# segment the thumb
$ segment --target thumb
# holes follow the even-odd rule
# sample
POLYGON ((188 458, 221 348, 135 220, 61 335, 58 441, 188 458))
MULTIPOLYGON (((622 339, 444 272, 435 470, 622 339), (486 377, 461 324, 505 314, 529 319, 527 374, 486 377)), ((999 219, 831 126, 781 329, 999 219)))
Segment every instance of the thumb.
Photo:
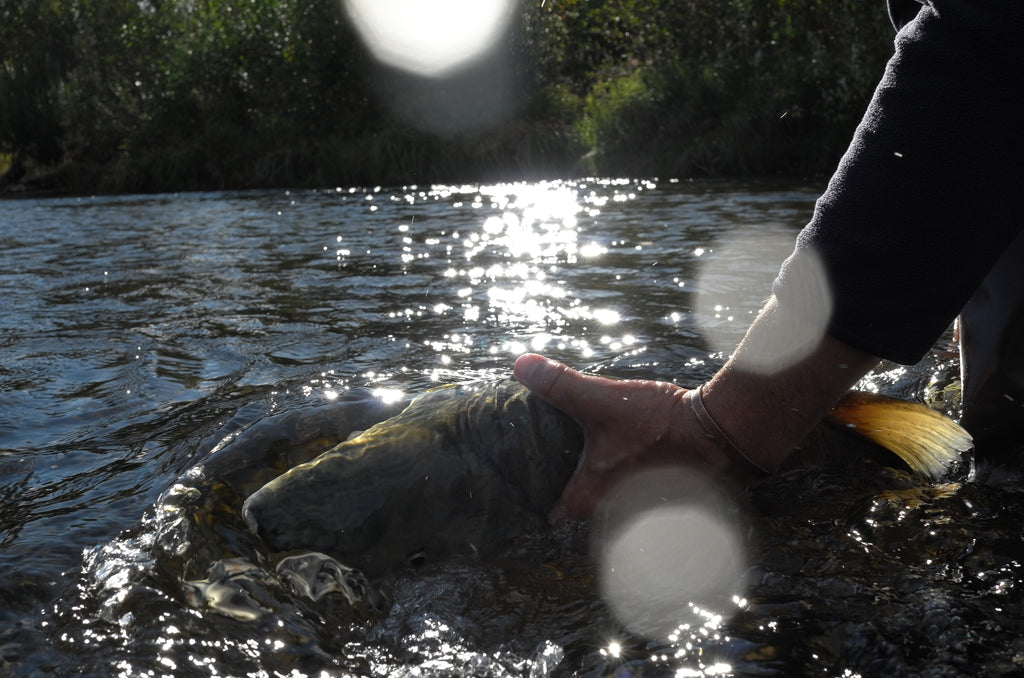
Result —
POLYGON ((588 393, 588 381, 597 378, 585 375, 563 364, 536 354, 526 354, 519 357, 514 364, 513 373, 515 379, 539 396, 567 414, 578 419, 584 414, 592 414, 586 402, 588 393))

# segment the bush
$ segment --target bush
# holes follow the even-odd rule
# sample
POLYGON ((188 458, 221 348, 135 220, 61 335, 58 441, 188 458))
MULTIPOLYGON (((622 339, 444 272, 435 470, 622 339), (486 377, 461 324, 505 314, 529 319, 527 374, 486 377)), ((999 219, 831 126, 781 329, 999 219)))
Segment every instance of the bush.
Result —
POLYGON ((52 180, 77 190, 141 191, 311 184, 376 184, 587 173, 680 176, 826 172, 842 151, 890 51, 891 36, 881 2, 809 0, 528 0, 508 50, 530 95, 512 116, 487 129, 444 135, 426 133, 379 102, 374 80, 377 74, 334 0, 7 0, 0 9, 0 154, 8 167, 27 166, 33 173, 52 172, 52 180))

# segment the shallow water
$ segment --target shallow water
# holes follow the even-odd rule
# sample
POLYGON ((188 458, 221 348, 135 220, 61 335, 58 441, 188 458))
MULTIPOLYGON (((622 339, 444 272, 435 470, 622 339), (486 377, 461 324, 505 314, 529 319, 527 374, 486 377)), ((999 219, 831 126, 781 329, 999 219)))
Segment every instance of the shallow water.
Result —
MULTIPOLYGON (((589 179, 578 182, 39 199, 0 202, 0 454, 0 675, 391 676, 810 675, 967 675, 1018 668, 1024 661, 1020 531, 1023 496, 1014 477, 1000 485, 924 485, 898 470, 871 464, 788 472, 752 494, 745 589, 717 609, 685 609, 674 632, 653 639, 630 635, 602 601, 585 525, 523 537, 496 563, 454 558, 379 583, 391 598, 382 610, 357 609, 335 594, 312 603, 259 566, 237 576, 269 613, 248 621, 189 603, 181 577, 203 578, 206 563, 154 504, 220 443, 273 414, 329 406, 361 387, 411 395, 440 384, 506 376, 515 355, 534 349, 586 369, 624 377, 657 376, 693 385, 713 373, 755 312, 779 263, 812 210, 815 186, 589 179)), ((867 385, 916 399, 935 395, 957 370, 942 342, 920 367, 879 371, 867 385)))

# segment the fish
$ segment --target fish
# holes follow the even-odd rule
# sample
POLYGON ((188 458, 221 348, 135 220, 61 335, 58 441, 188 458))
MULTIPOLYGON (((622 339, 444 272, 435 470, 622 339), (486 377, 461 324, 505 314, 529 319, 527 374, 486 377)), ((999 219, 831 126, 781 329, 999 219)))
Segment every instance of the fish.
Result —
POLYGON ((185 577, 197 577, 218 561, 251 556, 258 543, 241 518, 243 501, 267 483, 290 469, 313 459, 350 437, 401 412, 411 399, 389 401, 376 396, 372 390, 360 388, 344 392, 334 401, 267 416, 248 426, 233 421, 211 437, 215 441, 199 462, 185 471, 158 499, 153 509, 154 523, 150 528, 158 533, 164 549, 169 553, 188 552, 183 567, 185 577))
POLYGON ((342 597, 352 608, 370 613, 384 607, 386 599, 355 570, 323 554, 308 552, 267 560, 264 545, 250 532, 241 515, 244 500, 272 479, 377 423, 397 415, 408 406, 410 398, 384 399, 369 388, 354 388, 325 403, 266 416, 247 426, 247 416, 238 416, 211 437, 212 445, 197 464, 185 471, 159 498, 139 529, 142 538, 127 537, 104 547, 105 558, 120 558, 138 548, 137 560, 159 562, 152 576, 180 595, 193 608, 210 610, 244 622, 265 618, 279 603, 272 592, 284 585, 304 597, 319 603, 327 595, 342 597), (273 574, 264 567, 277 562, 273 574))
MULTIPOLYGON (((333 556, 373 577, 460 553, 493 554, 523 532, 545 528, 548 515, 577 466, 583 446, 583 433, 577 422, 510 378, 493 382, 439 388, 418 396, 400 413, 271 480, 246 499, 241 510, 247 526, 274 552, 313 551, 333 556)), ((938 479, 961 462, 972 444, 970 435, 955 422, 924 405, 853 390, 842 398, 816 433, 813 446, 825 450, 856 450, 858 445, 885 446, 903 460, 912 472, 927 480, 938 479)))
POLYGON ((301 463, 311 460, 340 442, 402 412, 410 404, 410 399, 381 399, 371 389, 358 388, 343 392, 337 399, 314 407, 301 408, 264 418, 249 426, 227 434, 216 433, 217 443, 203 461, 191 469, 188 475, 214 487, 222 503, 235 504, 225 500, 229 494, 243 499, 269 481, 301 463))
POLYGON ((310 550, 331 554, 369 574, 379 574, 396 565, 418 565, 460 551, 492 552, 510 536, 545 526, 547 515, 576 466, 583 446, 582 431, 576 422, 511 379, 479 385, 454 385, 432 390, 414 399, 406 409, 305 464, 293 468, 256 491, 242 505, 245 521, 273 551, 310 550))

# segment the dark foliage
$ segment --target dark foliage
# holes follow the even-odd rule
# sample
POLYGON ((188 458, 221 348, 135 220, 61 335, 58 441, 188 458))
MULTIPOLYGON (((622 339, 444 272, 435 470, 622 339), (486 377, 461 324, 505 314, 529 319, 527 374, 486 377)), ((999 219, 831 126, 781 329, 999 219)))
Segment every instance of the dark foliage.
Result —
POLYGON ((795 0, 532 0, 519 7, 510 39, 495 48, 495 58, 508 68, 510 98, 503 113, 462 129, 419 124, 440 103, 454 99, 479 108, 488 103, 472 79, 411 83, 373 63, 336 0, 3 0, 0 10, 0 177, 75 191, 146 191, 294 185, 390 184, 583 174, 672 176, 827 173, 841 154, 891 49, 891 34, 881 2, 795 0))

